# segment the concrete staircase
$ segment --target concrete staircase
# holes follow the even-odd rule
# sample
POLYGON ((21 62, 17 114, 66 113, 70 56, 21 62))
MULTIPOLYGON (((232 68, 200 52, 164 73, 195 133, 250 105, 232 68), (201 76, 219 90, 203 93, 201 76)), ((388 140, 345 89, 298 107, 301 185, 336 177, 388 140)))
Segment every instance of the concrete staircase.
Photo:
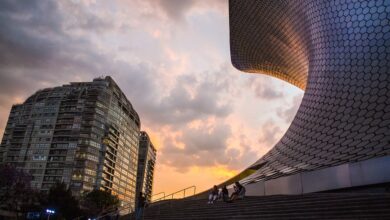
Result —
POLYGON ((149 208, 145 209, 144 216, 144 220, 159 219, 163 220, 168 219, 176 220, 183 219, 262 219, 390 219, 390 194, 386 193, 377 194, 371 193, 317 193, 315 194, 280 196, 248 196, 243 200, 239 200, 232 203, 226 203, 219 201, 211 205, 207 204, 207 199, 186 199, 164 201, 157 204, 152 204, 149 208))

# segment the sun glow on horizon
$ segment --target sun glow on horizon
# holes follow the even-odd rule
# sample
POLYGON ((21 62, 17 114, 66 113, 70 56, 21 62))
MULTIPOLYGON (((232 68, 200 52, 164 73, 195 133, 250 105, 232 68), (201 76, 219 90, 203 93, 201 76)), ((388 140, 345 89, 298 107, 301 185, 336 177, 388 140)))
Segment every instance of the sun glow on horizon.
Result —
POLYGON ((0 31, 0 42, 10 47, 2 47, 6 65, 1 66, 0 85, 0 132, 3 133, 12 104, 21 103, 36 91, 43 88, 59 86, 70 82, 89 81, 103 74, 110 73, 139 115, 141 122, 141 129, 147 132, 157 152, 153 194, 163 192, 170 193, 195 184, 199 193, 234 176, 254 162, 271 148, 287 129, 295 113, 303 92, 293 86, 267 76, 243 73, 233 67, 230 60, 228 7, 227 0, 193 1, 165 1, 142 0, 110 2, 89 1, 39 1, 27 6, 16 1, 12 5, 16 10, 4 13, 4 27, 0 31), (21 15, 27 19, 18 19, 21 15), (37 22, 32 27, 31 21, 37 22))

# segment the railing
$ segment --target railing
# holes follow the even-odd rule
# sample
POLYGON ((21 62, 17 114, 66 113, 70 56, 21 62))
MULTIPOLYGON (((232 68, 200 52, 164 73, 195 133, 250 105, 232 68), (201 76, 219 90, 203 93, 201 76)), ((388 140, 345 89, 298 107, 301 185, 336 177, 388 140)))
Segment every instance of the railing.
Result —
POLYGON ((165 192, 161 192, 156 194, 155 194, 151 196, 152 201, 153 199, 156 195, 164 194, 163 195, 164 198, 165 196, 165 192))
MULTIPOLYGON (((155 202, 168 199, 172 199, 176 198, 174 196, 182 192, 183 192, 183 197, 180 198, 185 198, 186 196, 186 191, 190 189, 193 189, 193 194, 190 196, 195 195, 196 191, 196 186, 191 186, 189 187, 188 187, 173 193, 166 196, 165 195, 162 197, 158 199, 151 201, 154 202, 155 202)), ((188 197, 188 194, 187 195, 188 197)))
POLYGON ((95 220, 97 220, 107 217, 105 216, 109 216, 113 214, 117 214, 119 216, 121 211, 123 211, 129 209, 129 212, 127 213, 130 213, 134 211, 134 210, 131 204, 130 203, 126 206, 123 206, 119 209, 105 214, 101 216, 96 217, 95 220))
MULTIPOLYGON (((120 208, 117 209, 119 210, 115 210, 108 213, 106 213, 103 215, 93 218, 86 218, 89 219, 98 220, 106 217, 110 215, 115 214, 120 215, 120 212, 125 210, 129 209, 129 213, 134 212, 134 210, 131 204, 129 202, 128 205, 120 207, 120 208)), ((75 220, 84 219, 87 217, 85 216, 79 216, 79 217, 72 219, 75 220)))

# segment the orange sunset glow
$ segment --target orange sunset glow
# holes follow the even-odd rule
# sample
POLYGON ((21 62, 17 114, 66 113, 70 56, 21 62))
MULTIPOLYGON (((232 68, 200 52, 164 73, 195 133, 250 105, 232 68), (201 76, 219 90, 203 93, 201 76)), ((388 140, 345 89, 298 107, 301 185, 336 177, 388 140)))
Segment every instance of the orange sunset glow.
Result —
POLYGON ((90 81, 94 78, 109 75, 116 81, 140 116, 141 130, 147 131, 157 151, 157 157, 154 180, 153 194, 164 192, 168 194, 190 186, 196 186, 196 191, 201 192, 232 177, 253 163, 275 145, 287 129, 304 95, 302 90, 278 79, 263 75, 243 73, 233 67, 230 60, 229 44, 228 5, 226 0, 199 1, 191 0, 149 0, 115 1, 75 0, 71 1, 34 1, 18 6, 23 14, 9 16, 1 21, 0 40, 0 133, 3 134, 11 106, 22 102, 37 90, 79 81, 90 81))

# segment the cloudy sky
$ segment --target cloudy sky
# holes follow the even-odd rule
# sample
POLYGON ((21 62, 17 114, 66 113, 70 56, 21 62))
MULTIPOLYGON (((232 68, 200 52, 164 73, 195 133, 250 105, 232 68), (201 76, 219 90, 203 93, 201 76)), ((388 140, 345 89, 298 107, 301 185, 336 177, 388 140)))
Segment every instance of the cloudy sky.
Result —
POLYGON ((12 103, 20 103, 38 89, 62 85, 72 81, 90 81, 98 76, 111 75, 127 96, 141 117, 142 129, 149 133, 158 151, 154 193, 163 192, 169 193, 194 184, 200 191, 229 178, 254 162, 277 142, 287 129, 300 103, 303 93, 300 89, 279 80, 263 75, 243 73, 233 68, 230 61, 229 44, 228 8, 226 0, 144 0, 110 1, 76 0, 68 1, 32 0, 26 1, 2 0, 0 4, 0 131, 2 135, 12 103))

